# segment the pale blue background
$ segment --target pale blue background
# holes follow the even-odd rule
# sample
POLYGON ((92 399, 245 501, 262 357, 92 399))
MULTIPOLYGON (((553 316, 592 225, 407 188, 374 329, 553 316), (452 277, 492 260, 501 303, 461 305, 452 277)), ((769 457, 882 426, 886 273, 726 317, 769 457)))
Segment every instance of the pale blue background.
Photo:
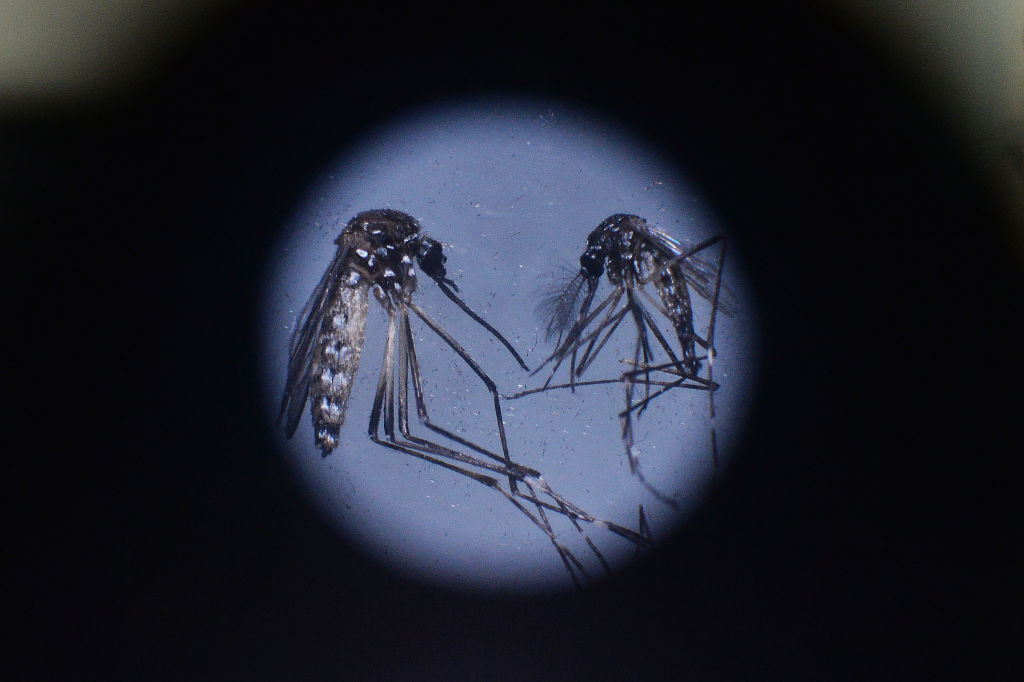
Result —
MULTIPOLYGON (((428 233, 445 244, 449 275, 461 287, 464 300, 503 333, 534 368, 551 352, 534 312, 539 290, 562 265, 575 270, 588 233, 611 213, 635 213, 684 241, 695 242, 725 230, 681 170, 659 155, 655 145, 565 103, 524 99, 440 103, 377 126, 314 181, 270 256, 261 306, 265 313, 263 374, 268 418, 274 420, 286 373, 287 347, 295 317, 335 253, 334 239, 352 216, 365 209, 388 207, 414 214, 428 233)), ((472 481, 371 443, 365 431, 381 359, 386 316, 372 298, 367 341, 338 450, 324 460, 314 446, 308 415, 290 442, 274 427, 298 483, 341 534, 390 568, 423 580, 483 590, 566 589, 572 585, 547 537, 501 496, 472 481)), ((680 514, 653 497, 630 475, 616 415, 624 407, 620 385, 554 392, 502 404, 513 459, 540 470, 553 489, 596 516, 635 528, 638 503, 645 506, 656 538, 664 538, 705 497, 712 475, 706 393, 678 390, 657 400, 634 428, 647 478, 680 502, 680 514)), ((725 278, 738 314, 718 317, 716 379, 723 385, 716 397, 720 461, 717 476, 727 475, 730 448, 742 426, 755 368, 755 337, 741 257, 733 248, 727 259, 725 278)), ((418 350, 432 420, 495 450, 499 448, 489 396, 478 378, 415 317, 418 350)), ((492 337, 442 296, 430 279, 421 277, 416 300, 469 350, 505 393, 541 384, 546 373, 530 378, 492 337)), ((617 359, 633 356, 634 328, 626 320, 587 378, 615 377, 623 370, 617 359)), ((625 560, 633 556, 631 544, 592 526, 586 530, 610 559, 625 560)), ((569 524, 557 522, 560 536, 599 578, 600 568, 569 524)), ((704 331, 709 306, 698 300, 696 326, 704 331)), ((611 290, 604 280, 598 296, 611 290)), ((556 380, 566 381, 565 367, 556 380)))

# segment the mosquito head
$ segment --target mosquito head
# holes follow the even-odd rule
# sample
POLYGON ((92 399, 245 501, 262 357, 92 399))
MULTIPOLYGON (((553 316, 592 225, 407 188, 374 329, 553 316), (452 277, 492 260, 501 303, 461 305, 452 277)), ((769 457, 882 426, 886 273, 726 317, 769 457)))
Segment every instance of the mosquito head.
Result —
POLYGON ((425 236, 420 239, 420 247, 416 257, 422 271, 437 282, 447 284, 457 291, 458 289, 452 281, 446 278, 445 264, 448 258, 443 254, 443 248, 441 243, 429 237, 425 236))
POLYGON ((600 245, 589 245, 579 260, 580 264, 580 275, 589 280, 599 279, 604 270, 605 251, 600 245))

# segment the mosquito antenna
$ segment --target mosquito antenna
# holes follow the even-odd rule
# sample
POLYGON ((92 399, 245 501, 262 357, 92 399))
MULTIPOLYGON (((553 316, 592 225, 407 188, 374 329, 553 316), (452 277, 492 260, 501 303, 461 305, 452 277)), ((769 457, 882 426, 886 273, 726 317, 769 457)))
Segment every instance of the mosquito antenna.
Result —
POLYGON ((550 278, 554 281, 539 291, 539 301, 535 309, 535 313, 545 326, 545 340, 557 339, 554 346, 558 347, 561 343, 563 334, 568 330, 577 318, 580 307, 583 285, 588 280, 578 271, 574 271, 564 266, 560 272, 550 278))

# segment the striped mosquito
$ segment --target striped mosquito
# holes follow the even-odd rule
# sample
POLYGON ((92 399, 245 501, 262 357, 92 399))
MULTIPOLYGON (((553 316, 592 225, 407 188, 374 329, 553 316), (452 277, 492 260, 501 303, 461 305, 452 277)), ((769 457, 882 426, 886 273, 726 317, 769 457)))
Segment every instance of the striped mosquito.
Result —
POLYGON ((464 476, 497 491, 547 535, 576 586, 587 573, 581 561, 557 539, 549 517, 553 514, 568 518, 607 572, 610 566, 579 524, 584 521, 607 529, 641 547, 650 544, 647 536, 616 524, 597 519, 552 491, 539 472, 511 459, 496 385, 469 353, 412 299, 417 287, 416 267, 433 280, 445 296, 504 345, 524 370, 529 370, 510 343, 457 296, 458 287, 447 277, 442 244, 422 233, 416 218, 390 208, 362 212, 351 219, 336 240, 337 253, 297 319, 291 340, 287 378, 279 414, 289 438, 294 434, 309 400, 316 444, 325 458, 337 447, 347 404, 363 350, 370 291, 389 316, 381 368, 369 418, 368 435, 373 442, 464 476), (501 452, 492 451, 432 422, 428 414, 412 328, 410 311, 459 356, 491 393, 501 452), (457 445, 452 447, 412 434, 409 422, 409 395, 410 377, 417 415, 423 427, 457 445))
MULTIPOLYGON (((553 367, 542 387, 521 391, 506 398, 513 399, 544 391, 590 385, 622 383, 625 391, 625 408, 619 415, 622 425, 622 438, 632 473, 657 497, 675 508, 676 502, 647 482, 641 470, 634 438, 633 415, 640 417, 652 400, 676 388, 707 391, 710 417, 714 419, 714 393, 720 386, 712 379, 715 355, 714 336, 717 312, 732 314, 731 307, 722 300, 722 272, 726 244, 721 236, 712 237, 690 248, 635 215, 614 214, 603 221, 589 234, 578 272, 542 298, 536 310, 545 324, 546 339, 555 343, 556 349, 532 374, 553 363, 553 367), (632 358, 622 359, 630 368, 617 377, 585 381, 581 378, 626 317, 631 318, 637 334, 632 358), (702 336, 695 331, 691 290, 712 304, 706 333, 702 336), (674 348, 658 325, 652 310, 658 312, 671 326, 678 346, 674 348), (567 358, 569 362, 569 383, 552 384, 553 377, 567 358), (603 273, 613 290, 595 306, 594 301, 603 273), (718 245, 717 265, 698 255, 718 245), (643 398, 634 401, 637 385, 643 385, 643 398), (666 361, 656 360, 656 347, 663 351, 666 361), (649 284, 658 295, 658 300, 648 291, 649 284)), ((717 444, 713 420, 710 434, 713 466, 717 467, 717 444)))

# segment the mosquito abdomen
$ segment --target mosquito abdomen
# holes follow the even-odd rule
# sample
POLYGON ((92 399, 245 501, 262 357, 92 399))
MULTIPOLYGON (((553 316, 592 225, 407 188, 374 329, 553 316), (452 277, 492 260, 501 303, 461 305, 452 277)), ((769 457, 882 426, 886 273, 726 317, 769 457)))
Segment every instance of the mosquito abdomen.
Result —
POLYGON ((311 368, 309 391, 316 446, 321 449, 323 456, 327 456, 338 444, 340 430, 344 422, 346 406, 358 368, 365 339, 365 329, 368 306, 368 287, 365 281, 360 281, 353 286, 341 285, 324 316, 317 350, 311 368))
POLYGON ((695 332, 693 325, 692 304, 684 275, 677 264, 668 268, 654 280, 654 285, 659 293, 661 300, 671 322, 682 350, 684 369, 691 374, 697 374, 700 364, 696 357, 695 332))

